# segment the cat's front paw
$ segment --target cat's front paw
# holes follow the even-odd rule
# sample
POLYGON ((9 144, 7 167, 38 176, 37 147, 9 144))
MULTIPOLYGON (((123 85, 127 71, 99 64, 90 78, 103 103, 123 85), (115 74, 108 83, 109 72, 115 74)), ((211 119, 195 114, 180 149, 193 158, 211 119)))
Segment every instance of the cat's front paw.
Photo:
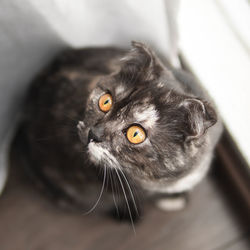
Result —
POLYGON ((167 197, 158 199, 155 203, 155 204, 160 210, 165 211, 177 211, 182 210, 186 207, 187 203, 187 196, 185 195, 180 195, 182 196, 171 197, 167 197))

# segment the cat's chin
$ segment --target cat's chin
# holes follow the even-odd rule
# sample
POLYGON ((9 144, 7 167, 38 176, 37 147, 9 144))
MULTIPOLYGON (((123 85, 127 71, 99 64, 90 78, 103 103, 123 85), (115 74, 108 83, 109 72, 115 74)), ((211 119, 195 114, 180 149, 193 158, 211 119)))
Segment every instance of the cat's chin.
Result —
POLYGON ((90 159, 94 164, 98 165, 102 165, 106 167, 115 168, 120 168, 120 165, 116 159, 113 154, 111 154, 109 150, 102 144, 104 143, 98 143, 91 141, 93 142, 89 142, 88 147, 88 154, 90 159))

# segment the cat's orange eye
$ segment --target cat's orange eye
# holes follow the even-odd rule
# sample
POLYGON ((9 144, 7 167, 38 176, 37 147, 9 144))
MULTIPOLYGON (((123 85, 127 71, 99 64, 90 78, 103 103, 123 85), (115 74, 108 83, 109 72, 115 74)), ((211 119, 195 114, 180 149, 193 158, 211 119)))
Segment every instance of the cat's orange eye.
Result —
POLYGON ((112 96, 109 94, 105 94, 101 96, 99 100, 99 107, 101 111, 106 112, 107 112, 111 109, 112 105, 112 96))
POLYGON ((133 125, 131 126, 127 129, 127 133, 126 134, 127 138, 129 141, 130 142, 134 144, 138 144, 143 142, 146 138, 146 134, 143 128, 137 125, 133 125))

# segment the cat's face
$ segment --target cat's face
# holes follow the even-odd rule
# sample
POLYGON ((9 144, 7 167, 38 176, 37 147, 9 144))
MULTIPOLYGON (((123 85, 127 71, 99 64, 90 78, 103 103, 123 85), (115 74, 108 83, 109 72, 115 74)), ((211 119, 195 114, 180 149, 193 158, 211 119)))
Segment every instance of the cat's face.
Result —
POLYGON ((172 180, 179 177, 189 169, 188 162, 199 151, 199 147, 204 141, 204 132, 217 121, 214 110, 206 103, 199 99, 179 93, 169 87, 175 80, 169 71, 163 67, 159 61, 149 49, 142 44, 134 43, 134 49, 128 55, 118 73, 106 77, 100 78, 97 85, 90 95, 87 102, 84 121, 79 123, 78 128, 82 142, 86 145, 89 157, 94 164, 124 170, 132 179, 148 181, 157 181, 162 178, 172 180))

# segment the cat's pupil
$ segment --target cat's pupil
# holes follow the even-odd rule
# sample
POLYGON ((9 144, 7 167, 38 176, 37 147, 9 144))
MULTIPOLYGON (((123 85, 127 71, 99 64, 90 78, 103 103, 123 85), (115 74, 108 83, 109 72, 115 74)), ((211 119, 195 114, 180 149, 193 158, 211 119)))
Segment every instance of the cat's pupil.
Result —
POLYGON ((136 137, 138 134, 138 132, 136 131, 133 136, 134 137, 136 137))
POLYGON ((104 103, 104 105, 108 104, 109 103, 109 99, 107 99, 104 103))

